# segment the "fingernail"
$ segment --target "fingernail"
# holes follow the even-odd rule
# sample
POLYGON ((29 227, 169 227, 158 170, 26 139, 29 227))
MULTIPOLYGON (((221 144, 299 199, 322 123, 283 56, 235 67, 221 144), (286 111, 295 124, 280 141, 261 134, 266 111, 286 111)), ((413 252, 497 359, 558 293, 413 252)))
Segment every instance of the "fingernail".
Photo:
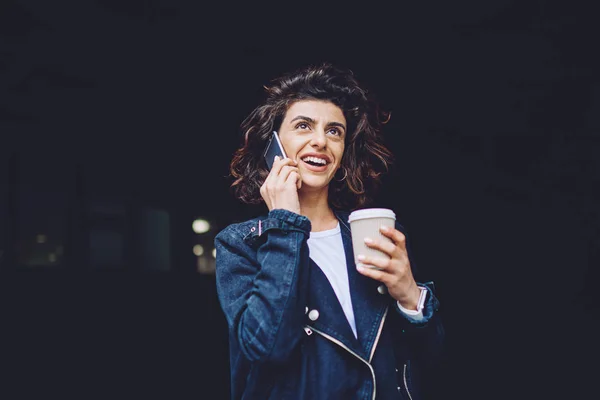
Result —
POLYGON ((381 231, 386 232, 389 230, 389 227, 385 226, 381 226, 380 229, 381 231))
POLYGON ((358 271, 362 271, 366 268, 362 265, 364 264, 358 263, 360 264, 357 264, 356 268, 358 271))
POLYGON ((274 158, 275 161, 278 161, 280 158, 277 154, 274 158))
POLYGON ((364 257, 366 256, 361 254, 357 256, 357 259, 361 261, 364 261, 366 257, 364 257))
POLYGON ((365 238, 364 241, 366 243, 373 243, 373 240, 370 238, 365 238))

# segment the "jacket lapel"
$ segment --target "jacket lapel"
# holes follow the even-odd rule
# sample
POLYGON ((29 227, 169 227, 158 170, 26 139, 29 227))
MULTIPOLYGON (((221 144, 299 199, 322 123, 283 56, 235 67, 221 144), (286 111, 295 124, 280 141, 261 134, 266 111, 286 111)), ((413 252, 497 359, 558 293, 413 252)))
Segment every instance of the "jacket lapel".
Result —
POLYGON ((364 351, 355 337, 337 297, 326 276, 314 261, 310 258, 310 289, 308 297, 307 312, 306 318, 309 325, 331 336, 340 341, 354 352, 358 353, 361 357, 365 357, 364 351), (314 321, 310 317, 317 317, 314 321))
POLYGON ((351 232, 347 214, 341 213, 336 213, 340 223, 341 233, 345 251, 348 273, 351 298, 356 324, 358 338, 361 348, 366 360, 368 360, 379 331, 379 326, 388 306, 390 302, 390 298, 386 290, 381 293, 379 287, 383 285, 385 287, 382 283, 361 274, 356 270, 352 245, 351 232))

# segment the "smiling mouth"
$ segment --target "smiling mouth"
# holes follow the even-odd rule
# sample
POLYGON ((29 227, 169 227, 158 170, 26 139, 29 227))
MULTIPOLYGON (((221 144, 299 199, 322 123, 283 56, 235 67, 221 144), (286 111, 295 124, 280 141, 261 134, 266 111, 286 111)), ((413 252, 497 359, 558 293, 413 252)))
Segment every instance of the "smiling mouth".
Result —
POLYGON ((307 164, 312 166, 315 167, 323 167, 327 165, 328 163, 325 159, 317 157, 309 156, 307 157, 303 157, 301 160, 307 164))

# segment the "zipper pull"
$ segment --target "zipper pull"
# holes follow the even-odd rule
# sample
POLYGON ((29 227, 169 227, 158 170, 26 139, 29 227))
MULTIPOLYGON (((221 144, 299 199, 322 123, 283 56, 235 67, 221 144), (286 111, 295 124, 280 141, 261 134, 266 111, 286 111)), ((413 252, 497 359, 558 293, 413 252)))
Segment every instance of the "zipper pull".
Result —
POLYGON ((312 335, 313 331, 308 327, 304 327, 304 329, 305 331, 308 336, 312 335))

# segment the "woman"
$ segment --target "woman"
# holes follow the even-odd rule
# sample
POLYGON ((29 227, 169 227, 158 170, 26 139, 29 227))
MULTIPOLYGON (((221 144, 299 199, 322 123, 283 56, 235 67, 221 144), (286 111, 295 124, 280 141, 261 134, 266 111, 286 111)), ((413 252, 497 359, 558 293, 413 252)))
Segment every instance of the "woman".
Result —
POLYGON ((234 191, 241 200, 248 203, 265 202, 269 214, 241 223, 232 224, 218 234, 215 241, 217 251, 216 268, 218 296, 229 326, 232 399, 421 399, 420 382, 428 383, 427 367, 438 360, 444 333, 432 284, 415 282, 402 226, 382 232, 393 244, 375 240, 366 245, 386 252, 392 259, 362 258, 360 267, 355 266, 348 221, 349 211, 366 206, 392 158, 389 150, 382 145, 380 135, 383 114, 350 72, 327 64, 300 70, 273 81, 267 89, 267 100, 248 116, 242 125, 245 137, 244 144, 236 153, 231 164, 234 191), (263 157, 264 149, 274 130, 278 133, 287 158, 275 158, 270 172, 263 157))

